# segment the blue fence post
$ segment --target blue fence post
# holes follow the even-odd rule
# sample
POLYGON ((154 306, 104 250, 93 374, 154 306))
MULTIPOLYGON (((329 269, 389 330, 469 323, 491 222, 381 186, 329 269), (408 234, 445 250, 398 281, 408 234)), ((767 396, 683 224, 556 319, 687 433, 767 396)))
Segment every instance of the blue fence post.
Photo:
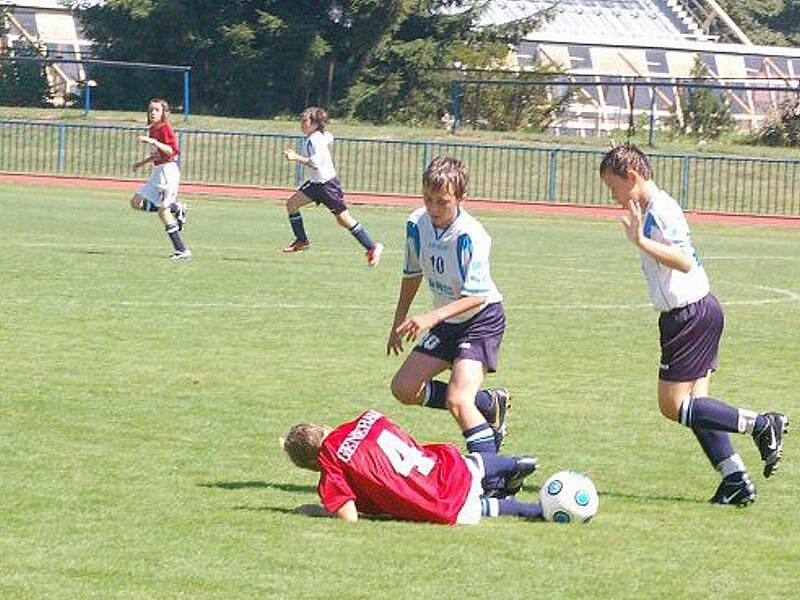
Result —
POLYGON ((690 167, 689 161, 690 157, 684 155, 681 162, 681 189, 679 203, 684 210, 687 206, 689 189, 690 167))
POLYGON ((91 107, 91 90, 92 86, 87 83, 84 86, 84 93, 85 107, 84 114, 88 117, 90 113, 91 107))
POLYGON ((190 74, 189 70, 185 70, 183 75, 184 87, 184 120, 188 122, 190 111, 190 74))
POLYGON ((430 142, 425 142, 423 146, 423 160, 422 169, 424 170, 426 169, 430 159, 430 142))
POLYGON ((63 157, 65 138, 66 127, 63 123, 59 123, 57 131, 57 152, 56 173, 61 173, 63 168, 63 157))
POLYGON ((551 149, 549 152, 548 186, 548 201, 553 202, 556 200, 557 174, 557 161, 558 149, 551 149))
MULTIPOLYGON (((295 187, 299 187, 302 182, 302 173, 303 169, 301 164, 299 162, 295 162, 295 187)), ((296 150, 298 154, 302 154, 302 148, 303 138, 298 138, 297 141, 296 150)))

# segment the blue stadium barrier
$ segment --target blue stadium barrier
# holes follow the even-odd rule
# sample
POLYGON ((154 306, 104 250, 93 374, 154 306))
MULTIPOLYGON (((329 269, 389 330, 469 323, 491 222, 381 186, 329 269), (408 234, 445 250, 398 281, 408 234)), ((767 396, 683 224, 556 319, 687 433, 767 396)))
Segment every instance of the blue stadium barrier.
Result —
MULTIPOLYGON (((434 155, 451 154, 465 161, 470 167, 470 195, 474 198, 594 205, 610 205, 609 195, 598 177, 598 166, 604 150, 561 147, 516 146, 438 141, 410 141, 355 138, 336 138, 333 152, 345 191, 413 195, 420 193, 422 168, 434 155)), ((748 214, 800 216, 800 160, 651 152, 656 182, 675 196, 687 210, 748 214)), ((135 178, 143 176, 131 170, 132 163, 145 155, 146 148, 136 139, 146 128, 16 120, 0 120, 0 171, 110 178, 135 178)), ((297 146, 300 136, 243 132, 177 129, 182 150, 181 163, 183 182, 295 188, 300 180, 296 167, 283 159, 282 149, 297 146)))

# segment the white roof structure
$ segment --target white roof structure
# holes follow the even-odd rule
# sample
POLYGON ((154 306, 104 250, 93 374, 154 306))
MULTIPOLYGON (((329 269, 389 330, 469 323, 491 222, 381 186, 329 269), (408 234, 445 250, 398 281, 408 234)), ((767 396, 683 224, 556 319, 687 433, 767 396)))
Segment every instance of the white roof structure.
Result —
POLYGON ((607 39, 620 39, 651 43, 680 40, 703 40, 708 39, 694 19, 673 0, 497 0, 490 3, 477 25, 508 23, 532 16, 553 7, 554 18, 544 23, 536 34, 559 36, 570 40, 600 33, 607 39))
MULTIPOLYGON (((30 45, 36 48, 39 54, 43 57, 68 60, 79 59, 90 50, 91 42, 85 39, 70 8, 58 0, 22 0, 4 1, 0 0, 0 7, 6 9, 5 18, 8 32, 1 43, 12 48, 18 45, 30 45)), ((58 97, 62 97, 75 90, 77 85, 87 77, 82 65, 66 62, 56 62, 47 67, 48 78, 58 97)))
POLYGON ((493 0, 487 6, 476 25, 506 24, 536 15, 551 7, 553 17, 536 30, 528 33, 518 45, 511 63, 522 71, 536 64, 556 65, 582 84, 576 99, 568 106, 559 128, 587 135, 617 129, 631 119, 654 114, 656 118, 667 117, 675 108, 679 89, 670 85, 677 78, 689 78, 698 59, 705 64, 712 80, 729 85, 772 85, 775 89, 725 91, 735 118, 743 128, 758 126, 769 108, 786 99, 800 87, 800 49, 754 45, 714 0, 493 0), (630 78, 661 85, 639 88, 638 93, 607 82, 607 76, 630 78), (725 27, 725 39, 743 43, 718 43, 719 36, 704 32, 700 19, 706 27, 712 18, 717 18, 725 27))

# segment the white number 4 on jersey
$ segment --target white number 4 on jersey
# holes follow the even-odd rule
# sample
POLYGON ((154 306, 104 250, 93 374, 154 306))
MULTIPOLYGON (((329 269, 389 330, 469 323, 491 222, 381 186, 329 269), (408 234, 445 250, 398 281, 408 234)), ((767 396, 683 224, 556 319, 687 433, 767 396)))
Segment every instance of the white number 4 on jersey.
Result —
POLYGON ((409 476, 412 470, 415 469, 424 476, 428 476, 435 465, 435 461, 431 458, 425 456, 420 450, 413 446, 407 444, 397 436, 388 430, 383 430, 379 435, 377 441, 379 446, 389 460, 396 472, 403 477, 409 476))

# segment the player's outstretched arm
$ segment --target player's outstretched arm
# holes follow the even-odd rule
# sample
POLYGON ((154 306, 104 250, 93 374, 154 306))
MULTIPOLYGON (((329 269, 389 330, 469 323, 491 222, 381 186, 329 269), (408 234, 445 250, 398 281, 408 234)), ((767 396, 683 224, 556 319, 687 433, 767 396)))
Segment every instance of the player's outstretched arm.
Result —
POLYGON ((298 162, 307 167, 316 168, 311 163, 310 159, 298 153, 292 149, 288 148, 283 151, 284 156, 287 161, 294 162, 298 162))
POLYGON ((693 265, 692 259, 676 248, 647 238, 643 232, 643 221, 641 208, 639 204, 633 201, 628 205, 628 214, 621 216, 621 224, 629 240, 639 249, 660 263, 670 268, 686 273, 690 271, 693 265))
POLYGON ((402 337, 397 330, 406 320, 410 307, 419 289, 422 279, 422 275, 411 277, 403 277, 392 326, 389 335, 387 343, 387 355, 393 354, 398 355, 403 351, 402 341, 402 337))
POLYGON ((423 332, 432 328, 446 320, 478 307, 486 300, 482 297, 476 296, 462 296, 462 297, 444 306, 421 315, 417 315, 407 319, 395 328, 395 331, 400 338, 404 338, 408 341, 417 340, 423 332))
POLYGON ((175 149, 171 146, 155 139, 151 137, 142 135, 144 136, 139 136, 140 142, 152 145, 160 151, 169 156, 171 156, 176 153, 175 149))

